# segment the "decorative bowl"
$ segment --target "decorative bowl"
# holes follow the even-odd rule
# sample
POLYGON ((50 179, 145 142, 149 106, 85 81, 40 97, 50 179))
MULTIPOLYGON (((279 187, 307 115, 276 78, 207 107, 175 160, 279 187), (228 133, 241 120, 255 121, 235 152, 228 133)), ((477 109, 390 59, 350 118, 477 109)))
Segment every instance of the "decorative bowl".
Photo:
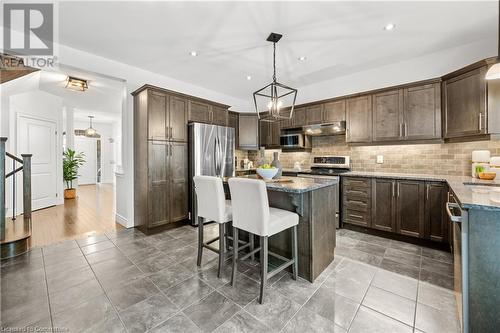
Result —
POLYGON ((256 170, 257 174, 263 178, 265 180, 269 180, 271 179, 278 173, 279 169, 277 168, 264 169, 262 168, 257 168, 256 170))
POLYGON ((496 176, 496 172, 480 172, 479 174, 479 178, 483 180, 494 180, 496 176))

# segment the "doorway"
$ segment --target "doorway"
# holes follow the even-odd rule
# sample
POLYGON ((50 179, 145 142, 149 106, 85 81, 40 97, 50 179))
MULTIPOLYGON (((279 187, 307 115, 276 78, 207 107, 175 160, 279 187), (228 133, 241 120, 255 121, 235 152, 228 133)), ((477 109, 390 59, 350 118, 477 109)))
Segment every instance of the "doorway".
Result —
POLYGON ((98 181, 98 169, 97 153, 98 139, 80 136, 76 136, 74 142, 75 150, 79 153, 83 153, 85 162, 78 170, 78 185, 87 185, 96 184, 98 181))

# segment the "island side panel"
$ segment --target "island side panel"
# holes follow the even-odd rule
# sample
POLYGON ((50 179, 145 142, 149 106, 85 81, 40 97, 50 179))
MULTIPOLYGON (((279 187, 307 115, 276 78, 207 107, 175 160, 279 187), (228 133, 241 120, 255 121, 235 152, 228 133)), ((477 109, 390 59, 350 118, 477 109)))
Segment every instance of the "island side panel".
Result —
POLYGON ((500 248, 500 211, 496 210, 480 209, 471 209, 469 212, 469 253, 468 257, 469 261, 469 328, 471 332, 488 332, 497 331, 500 326, 500 264, 499 260, 500 248))
POLYGON ((311 192, 311 203, 310 218, 312 246, 312 253, 311 257, 312 263, 312 280, 316 279, 330 264, 334 259, 334 252, 336 244, 336 223, 335 219, 336 209, 335 205, 336 187, 339 185, 335 185, 316 190, 311 192))
MULTIPOLYGON (((313 282, 314 278, 312 275, 312 261, 311 259, 312 251, 310 215, 310 192, 302 193, 290 193, 268 190, 268 197, 270 206, 273 207, 295 212, 299 214, 298 235, 298 275, 303 278, 313 282)), ((291 258, 292 253, 291 230, 286 230, 278 234, 274 235, 269 238, 269 250, 287 258, 291 258)))

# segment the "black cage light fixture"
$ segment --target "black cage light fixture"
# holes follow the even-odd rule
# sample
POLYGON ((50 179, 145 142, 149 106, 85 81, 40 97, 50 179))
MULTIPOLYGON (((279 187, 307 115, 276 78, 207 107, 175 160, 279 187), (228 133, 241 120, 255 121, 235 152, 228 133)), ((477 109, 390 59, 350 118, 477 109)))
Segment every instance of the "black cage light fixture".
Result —
POLYGON ((264 87, 253 93, 254 103, 256 112, 259 119, 264 121, 273 122, 292 118, 297 94, 297 89, 292 88, 278 82, 276 76, 276 43, 281 39, 282 35, 277 33, 271 33, 266 40, 273 43, 273 81, 264 87), (290 105, 290 110, 285 113, 280 112, 286 104, 290 105))

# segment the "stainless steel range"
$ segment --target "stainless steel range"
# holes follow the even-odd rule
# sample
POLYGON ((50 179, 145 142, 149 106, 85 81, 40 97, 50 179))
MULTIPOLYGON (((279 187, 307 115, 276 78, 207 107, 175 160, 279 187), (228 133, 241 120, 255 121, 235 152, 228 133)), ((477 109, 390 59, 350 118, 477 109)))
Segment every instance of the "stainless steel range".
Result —
MULTIPOLYGON (((350 171, 350 160, 349 156, 318 156, 313 158, 313 162, 311 166, 311 173, 299 173, 298 177, 319 178, 336 178, 339 182, 340 178, 339 175, 346 172, 350 171)), ((339 228, 340 224, 340 181, 337 189, 335 202, 336 208, 336 227, 339 228)))

